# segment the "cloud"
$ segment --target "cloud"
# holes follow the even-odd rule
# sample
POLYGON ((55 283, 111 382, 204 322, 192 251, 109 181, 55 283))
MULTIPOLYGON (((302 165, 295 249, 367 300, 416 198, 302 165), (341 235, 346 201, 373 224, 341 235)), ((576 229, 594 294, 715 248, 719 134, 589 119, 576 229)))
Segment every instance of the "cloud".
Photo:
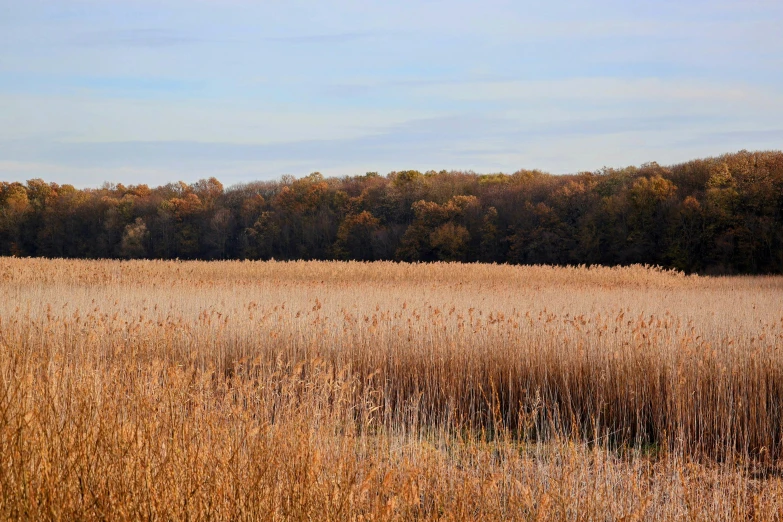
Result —
POLYGON ((712 132, 699 132, 685 139, 678 142, 678 146, 684 147, 710 145, 725 147, 756 149, 761 148, 772 148, 779 149, 783 148, 783 129, 752 130, 735 130, 712 132))
POLYGON ((325 34, 318 34, 294 36, 265 37, 260 40, 267 42, 284 43, 319 44, 348 43, 374 36, 370 33, 358 32, 341 32, 343 33, 325 34))
POLYGON ((588 100, 610 100, 614 101, 633 100, 729 101, 747 99, 759 94, 759 90, 736 84, 715 85, 710 83, 679 79, 665 80, 653 77, 641 78, 601 77, 571 77, 562 79, 494 81, 473 81, 433 83, 419 87, 417 91, 423 95, 433 95, 437 94, 456 100, 517 100, 534 99, 561 100, 565 99, 588 100))
MULTIPOLYGON (((552 137, 590 137, 675 130, 679 127, 695 125, 693 117, 661 116, 646 118, 608 118, 553 122, 530 125, 508 118, 467 115, 413 120, 393 125, 359 137, 251 144, 187 141, 138 141, 73 143, 58 141, 21 140, 0 142, 0 158, 21 162, 60 164, 76 167, 147 168, 159 167, 180 170, 196 165, 207 165, 219 170, 221 166, 248 162, 257 164, 296 161, 314 165, 331 166, 348 165, 355 161, 387 163, 402 160, 414 163, 453 163, 454 159, 483 161, 489 164, 498 164, 497 154, 511 154, 530 144, 555 141, 552 137)), ((702 121, 711 121, 710 117, 703 117, 702 121)))
POLYGON ((88 32, 82 33, 72 37, 71 42, 76 45, 90 47, 143 47, 156 48, 177 46, 205 42, 203 38, 186 35, 174 31, 159 29, 128 29, 124 30, 112 30, 88 32))

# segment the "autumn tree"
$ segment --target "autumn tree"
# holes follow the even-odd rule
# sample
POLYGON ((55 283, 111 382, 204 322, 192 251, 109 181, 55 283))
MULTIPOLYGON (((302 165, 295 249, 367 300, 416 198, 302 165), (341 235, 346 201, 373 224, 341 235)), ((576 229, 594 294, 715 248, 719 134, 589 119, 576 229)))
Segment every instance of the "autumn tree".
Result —
POLYGON ((29 201, 27 189, 19 182, 10 183, 2 182, 0 186, 0 238, 1 254, 18 256, 23 253, 21 244, 22 236, 22 224, 29 207, 29 201))
POLYGON ((465 196, 459 195, 451 198, 447 203, 440 205, 434 202, 421 200, 411 205, 415 216, 413 222, 404 235, 396 256, 402 259, 415 260, 436 260, 457 261, 465 258, 471 237, 470 233, 464 223, 466 218, 478 208, 478 199, 474 196, 465 196))
POLYGON ((783 152, 741 152, 664 167, 654 164, 559 176, 531 170, 503 173, 477 174, 470 171, 397 171, 384 176, 375 173, 327 179, 317 172, 300 179, 290 176, 225 188, 216 178, 158 186, 109 184, 89 190, 32 179, 24 183, 0 183, 0 254, 26 256, 219 259, 392 259, 418 261, 468 261, 605 265, 647 263, 706 273, 783 273, 783 152))
POLYGON ((380 220, 367 211, 363 211, 358 214, 349 215, 343 221, 338 230, 334 249, 336 259, 350 259, 364 261, 372 261, 380 258, 378 244, 381 229, 380 220))
POLYGON ((130 259, 137 258, 143 258, 147 256, 147 243, 149 238, 149 234, 145 223, 142 218, 136 218, 135 222, 125 227, 119 251, 121 257, 130 259))

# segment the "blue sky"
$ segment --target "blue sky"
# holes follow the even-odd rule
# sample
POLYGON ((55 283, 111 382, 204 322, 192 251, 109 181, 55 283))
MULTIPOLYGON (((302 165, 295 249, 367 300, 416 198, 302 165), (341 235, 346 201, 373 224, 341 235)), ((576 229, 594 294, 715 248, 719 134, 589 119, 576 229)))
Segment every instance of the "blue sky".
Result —
POLYGON ((154 184, 216 176, 227 184, 318 171, 330 176, 409 169, 471 169, 481 172, 512 172, 523 167, 563 173, 656 161, 670 163, 742 149, 783 149, 783 1, 688 0, 504 1, 421 0, 373 1, 247 0, 0 0, 0 180, 37 178, 92 187, 105 181, 154 184))

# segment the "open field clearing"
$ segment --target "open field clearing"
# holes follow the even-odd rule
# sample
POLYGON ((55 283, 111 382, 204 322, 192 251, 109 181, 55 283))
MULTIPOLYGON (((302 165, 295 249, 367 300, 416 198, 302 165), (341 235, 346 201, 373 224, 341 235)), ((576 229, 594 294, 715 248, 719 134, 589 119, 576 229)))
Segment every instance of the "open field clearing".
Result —
POLYGON ((364 520, 423 519, 468 520, 775 520, 783 514, 783 277, 704 278, 645 268, 565 268, 482 265, 309 262, 244 262, 78 261, 0 258, 0 517, 16 519, 364 520))

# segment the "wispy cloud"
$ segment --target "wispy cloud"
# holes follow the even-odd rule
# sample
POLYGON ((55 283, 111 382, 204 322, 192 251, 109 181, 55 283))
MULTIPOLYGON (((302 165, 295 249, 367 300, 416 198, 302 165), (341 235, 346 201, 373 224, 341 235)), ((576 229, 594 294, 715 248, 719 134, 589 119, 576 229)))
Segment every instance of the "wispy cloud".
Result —
POLYGON ((708 144, 720 146, 726 146, 738 148, 750 148, 759 147, 766 148, 783 149, 783 129, 777 128, 778 129, 756 130, 734 130, 714 132, 706 131, 702 131, 680 141, 678 145, 682 147, 693 146, 698 146, 708 144))
MULTIPOLYGON (((690 118, 674 116, 660 116, 643 119, 623 118, 565 121, 528 125, 508 118, 473 115, 410 120, 358 137, 334 139, 313 139, 255 144, 242 144, 221 142, 171 141, 78 142, 22 140, 0 142, 0 158, 19 162, 33 161, 86 167, 134 168, 164 166, 172 168, 190 165, 251 163, 262 166, 294 159, 316 166, 331 167, 344 163, 359 161, 388 165, 398 161, 440 162, 452 166, 453 158, 480 160, 492 165, 512 169, 514 165, 504 165, 499 155, 512 153, 523 145, 551 142, 553 136, 602 137, 611 141, 615 135, 646 134, 661 132, 675 133, 681 128, 703 123, 690 118)), ((585 168, 574 161, 573 169, 585 168)))
POLYGON ((297 35, 285 36, 263 37, 261 41, 279 43, 310 44, 331 44, 355 42, 355 41, 370 38, 374 35, 370 33, 360 32, 341 32, 343 33, 325 34, 297 35))
POLYGON ((203 38, 163 29, 125 29, 121 30, 108 30, 87 32, 76 35, 71 39, 72 43, 80 46, 93 47, 149 47, 154 48, 178 46, 206 42, 203 38))

